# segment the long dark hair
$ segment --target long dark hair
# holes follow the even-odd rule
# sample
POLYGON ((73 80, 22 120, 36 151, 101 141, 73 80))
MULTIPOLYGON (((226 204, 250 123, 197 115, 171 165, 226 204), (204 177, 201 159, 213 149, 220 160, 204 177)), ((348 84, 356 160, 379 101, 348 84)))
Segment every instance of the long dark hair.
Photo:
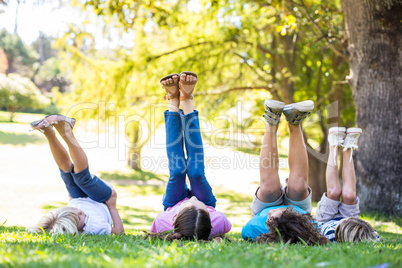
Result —
POLYGON ((221 235, 210 237, 212 227, 209 212, 203 209, 195 208, 197 207, 190 205, 192 206, 186 206, 183 210, 179 212, 173 224, 175 229, 171 232, 151 233, 147 232, 144 237, 145 239, 150 238, 157 238, 170 241, 182 239, 189 240, 210 240, 218 237, 222 238, 225 237, 221 235))
POLYGON ((195 240, 193 239, 202 240, 207 240, 210 235, 212 226, 210 217, 209 212, 203 209, 196 208, 195 206, 187 206, 178 214, 174 223, 173 224, 175 228, 175 233, 181 234, 185 239, 190 240, 195 240))
POLYGON ((288 207, 283 213, 280 217, 267 218, 267 226, 270 233, 265 233, 257 237, 256 243, 273 243, 288 242, 292 244, 303 243, 305 242, 308 245, 323 245, 328 243, 329 241, 326 237, 321 235, 318 231, 317 225, 314 221, 310 214, 301 214, 297 212, 293 212, 293 207, 288 207))

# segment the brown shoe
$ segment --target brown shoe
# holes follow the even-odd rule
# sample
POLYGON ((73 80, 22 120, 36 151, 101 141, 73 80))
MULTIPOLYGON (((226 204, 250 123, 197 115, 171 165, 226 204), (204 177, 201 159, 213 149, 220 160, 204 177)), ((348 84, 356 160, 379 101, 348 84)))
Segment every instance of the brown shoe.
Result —
POLYGON ((175 74, 170 74, 161 78, 160 81, 160 82, 162 86, 165 90, 167 94, 164 98, 165 100, 178 99, 179 99, 180 92, 179 89, 179 79, 180 81, 179 75, 175 73, 175 74), (171 78, 174 82, 173 76, 175 76, 175 75, 178 77, 177 81, 172 83, 172 84, 167 85, 163 85, 162 82, 166 80, 171 78), (174 93, 172 93, 171 89, 176 89, 178 90, 174 93))
MULTIPOLYGON (((190 82, 186 81, 180 79, 180 89, 181 93, 180 100, 191 99, 193 99, 194 98, 193 93, 195 87, 195 83, 196 85, 197 81, 190 82), (182 85, 194 85, 194 86, 189 92, 185 92, 182 85)), ((197 78, 198 78, 197 74, 193 72, 185 71, 186 72, 181 72, 179 78, 180 78, 182 74, 191 75, 196 77, 197 78)))

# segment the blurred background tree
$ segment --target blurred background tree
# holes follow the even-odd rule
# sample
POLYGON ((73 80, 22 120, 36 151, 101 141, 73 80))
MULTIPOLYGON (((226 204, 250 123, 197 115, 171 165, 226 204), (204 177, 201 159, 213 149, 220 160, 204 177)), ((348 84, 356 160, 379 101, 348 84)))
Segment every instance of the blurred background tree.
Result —
MULTIPOLYGON (((127 35, 132 38, 129 43, 114 50, 120 57, 113 56, 113 61, 121 62, 120 69, 110 68, 107 74, 117 79, 125 79, 129 77, 138 81, 125 90, 120 87, 91 88, 90 83, 85 86, 89 92, 108 92, 120 101, 118 106, 124 109, 136 102, 126 102, 127 96, 131 100, 139 99, 149 103, 153 101, 152 96, 162 97, 163 92, 157 82, 164 74, 178 72, 184 70, 192 70, 199 74, 196 98, 199 110, 210 119, 222 114, 241 103, 244 116, 236 126, 247 124, 235 130, 247 134, 247 129, 258 135, 263 135, 263 121, 251 119, 263 114, 263 99, 272 98, 290 103, 312 98, 316 104, 316 113, 306 128, 306 140, 310 148, 310 183, 314 194, 313 199, 318 201, 325 188, 325 170, 327 154, 327 123, 352 126, 354 122, 354 107, 350 89, 344 80, 348 70, 343 52, 345 46, 343 24, 339 0, 323 4, 319 1, 294 2, 289 1, 150 1, 145 3, 141 1, 82 1, 82 7, 84 11, 95 14, 104 21, 105 36, 115 32, 122 36, 127 35), (335 102, 336 111, 330 115, 325 107, 335 102), (120 75, 112 75, 115 70, 120 75), (333 117, 329 122, 327 117, 333 117), (258 134, 254 129, 260 129, 258 134)), ((217 127, 228 127, 231 123, 222 120, 215 122, 217 127)), ((68 45, 67 53, 77 46, 75 42, 62 42, 68 45)), ((280 130, 281 135, 286 135, 287 129, 282 126, 280 130)), ((73 64, 77 64, 84 57, 77 57, 73 64)), ((261 136, 257 136, 255 144, 257 148, 261 136)), ((75 73, 84 74, 81 70, 76 69, 75 73)), ((97 68, 107 65, 96 64, 97 68)), ((82 54, 82 48, 75 51, 82 54)))
POLYGON ((44 96, 32 81, 17 74, 11 74, 7 75, 3 74, 0 74, 0 108, 5 108, 10 114, 10 122, 13 122, 14 112, 20 111, 24 109, 29 108, 37 109, 44 108, 50 104, 50 100, 44 96))

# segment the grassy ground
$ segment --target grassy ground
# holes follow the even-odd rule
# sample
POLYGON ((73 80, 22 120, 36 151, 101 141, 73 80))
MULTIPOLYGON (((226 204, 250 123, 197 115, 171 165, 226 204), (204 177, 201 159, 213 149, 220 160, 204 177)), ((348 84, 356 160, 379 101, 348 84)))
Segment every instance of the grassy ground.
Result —
POLYGON ((54 236, 41 234, 33 235, 25 233, 22 228, 12 227, 0 227, 0 265, 12 267, 20 266, 29 267, 110 267, 203 267, 357 267, 401 267, 402 263, 401 250, 401 236, 386 232, 380 232, 382 242, 375 244, 364 243, 356 244, 335 244, 327 246, 311 247, 296 245, 277 244, 273 245, 260 245, 248 242, 242 241, 239 234, 231 234, 227 236, 233 241, 213 242, 204 243, 183 241, 169 242, 157 240, 144 240, 141 233, 131 232, 123 236, 54 236))
MULTIPOLYGON (((232 241, 202 243, 181 241, 173 242, 144 240, 142 230, 148 230, 157 214, 161 211, 160 202, 167 179, 166 174, 157 174, 145 171, 140 172, 107 170, 97 173, 100 177, 112 183, 119 193, 118 207, 128 234, 123 236, 54 236, 46 234, 27 234, 24 227, 16 226, 7 226, 7 222, 0 225, 0 267, 107 267, 135 266, 143 267, 280 267, 402 267, 402 219, 385 217, 379 214, 363 214, 362 218, 370 222, 380 234, 382 242, 374 244, 363 243, 357 244, 335 244, 317 247, 306 247, 302 245, 291 246, 286 244, 260 245, 244 241, 240 237, 240 229, 250 218, 249 206, 253 196, 217 185, 213 188, 219 203, 219 209, 231 220, 233 228, 227 237, 232 241), (157 207, 151 205, 156 199, 157 207)), ((41 157, 47 153, 46 142, 38 133, 26 133, 27 123, 37 119, 41 115, 17 114, 14 123, 7 123, 7 113, 0 112, 0 152, 5 150, 10 153, 18 150, 29 155, 30 150, 43 150, 41 157)), ((24 156, 13 157, 9 156, 1 158, 3 168, 8 168, 0 177, 19 181, 26 173, 19 168, 19 162, 24 156)), ((45 211, 65 205, 64 201, 43 203, 39 209, 45 211)), ((47 160, 40 160, 35 165, 39 166, 40 175, 44 176, 47 160)), ((32 191, 30 184, 25 187, 15 186, 13 195, 20 194, 16 191, 32 191)), ((0 203, 0 211, 4 212, 8 207, 13 206, 5 200, 0 203)), ((226 172, 234 179, 237 173, 229 170, 226 172)), ((23 205, 19 205, 12 209, 19 211, 23 205)), ((10 187, 9 184, 1 184, 2 178, 0 182, 1 187, 10 187)), ((97 150, 90 156, 94 156, 101 151, 97 150)), ((7 189, 3 189, 2 195, 7 194, 7 189)), ((31 199, 32 204, 38 201, 31 199)), ((49 172, 48 177, 54 173, 49 172)))

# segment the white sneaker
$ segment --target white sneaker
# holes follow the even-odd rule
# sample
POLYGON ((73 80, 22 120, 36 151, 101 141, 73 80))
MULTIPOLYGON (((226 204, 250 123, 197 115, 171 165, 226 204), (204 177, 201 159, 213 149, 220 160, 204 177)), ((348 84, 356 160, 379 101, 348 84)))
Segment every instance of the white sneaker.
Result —
POLYGON ((344 141, 346 134, 346 128, 342 127, 333 127, 329 129, 328 141, 330 146, 335 146, 334 160, 334 164, 336 167, 337 163, 336 158, 337 152, 336 147, 341 146, 343 146, 344 141))
POLYGON ((262 116, 265 118, 266 122, 270 124, 270 125, 277 126, 279 123, 282 112, 285 106, 285 103, 283 102, 267 99, 264 102, 265 110, 265 114, 262 116))
POLYGON ((362 132, 362 129, 360 128, 348 128, 346 131, 346 136, 344 142, 342 146, 344 147, 343 151, 350 149, 352 150, 350 158, 350 162, 352 160, 353 150, 353 149, 358 148, 357 143, 358 140, 362 132))
POLYGON ((297 102, 299 103, 293 103, 285 106, 283 110, 283 114, 285 115, 287 121, 291 124, 295 125, 299 125, 311 112, 314 108, 314 102, 310 100, 306 100, 308 101, 297 102))

